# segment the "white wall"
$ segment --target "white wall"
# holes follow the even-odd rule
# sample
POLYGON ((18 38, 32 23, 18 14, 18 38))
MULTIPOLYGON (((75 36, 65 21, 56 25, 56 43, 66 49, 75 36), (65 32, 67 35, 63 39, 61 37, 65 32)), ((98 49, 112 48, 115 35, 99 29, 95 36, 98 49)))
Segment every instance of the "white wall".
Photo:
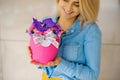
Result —
POLYGON ((0 60, 0 76, 0 80, 36 80, 40 80, 41 76, 41 70, 38 70, 36 67, 36 66, 30 64, 27 49, 28 44, 29 40, 29 35, 26 33, 25 32, 31 24, 32 22, 32 18, 34 17, 40 19, 45 16, 49 16, 53 14, 52 11, 53 5, 51 4, 55 3, 53 1, 45 0, 25 0, 0 0, 0 50, 0 59, 2 55, 2 60, 0 60), (2 75, 2 79, 1 76, 1 74, 2 75), (2 62, 2 66, 1 64, 2 62), (2 71, 2 74, 1 73, 2 71))
MULTIPOLYGON (((25 33, 26 29, 30 26, 33 17, 40 19, 45 16, 51 16, 54 14, 54 10, 53 9, 55 5, 54 4, 54 0, 0 0, 0 80, 40 80, 41 76, 41 70, 37 70, 36 66, 30 64, 29 62, 29 58, 27 52, 27 46, 29 41, 29 37, 27 33, 25 33)), ((120 53, 120 35, 119 37, 120 31, 120 8, 118 2, 118 0, 101 0, 101 5, 100 10, 99 19, 98 23, 102 32, 103 37, 102 38, 102 45, 101 68, 101 72, 99 80, 120 80, 120 75, 119 77, 120 69, 120 57, 119 59, 120 53)))
POLYGON ((100 0, 101 9, 102 8, 117 8, 119 4, 119 0, 100 0))

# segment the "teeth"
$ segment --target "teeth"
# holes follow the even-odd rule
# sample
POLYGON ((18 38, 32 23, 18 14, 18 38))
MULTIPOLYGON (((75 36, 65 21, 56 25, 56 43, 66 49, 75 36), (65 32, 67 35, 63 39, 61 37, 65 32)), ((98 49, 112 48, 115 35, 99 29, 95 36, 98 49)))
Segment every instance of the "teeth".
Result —
POLYGON ((72 12, 66 12, 65 10, 65 13, 70 14, 72 12))
POLYGON ((67 14, 71 14, 72 12, 73 11, 68 11, 64 9, 64 12, 67 14))
POLYGON ((69 14, 71 12, 65 12, 69 14))

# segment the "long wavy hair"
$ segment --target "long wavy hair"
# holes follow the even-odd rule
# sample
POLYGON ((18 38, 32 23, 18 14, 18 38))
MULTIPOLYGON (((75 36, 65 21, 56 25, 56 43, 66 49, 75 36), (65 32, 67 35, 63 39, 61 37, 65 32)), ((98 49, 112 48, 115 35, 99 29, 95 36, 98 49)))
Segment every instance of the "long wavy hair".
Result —
MULTIPOLYGON (((78 19, 79 19, 81 24, 85 24, 84 23, 86 24, 94 22, 96 22, 98 17, 99 9, 99 2, 100 4, 99 0, 79 0, 79 4, 80 14, 78 17, 78 19)), ((57 5, 59 2, 59 0, 56 0, 57 5)))

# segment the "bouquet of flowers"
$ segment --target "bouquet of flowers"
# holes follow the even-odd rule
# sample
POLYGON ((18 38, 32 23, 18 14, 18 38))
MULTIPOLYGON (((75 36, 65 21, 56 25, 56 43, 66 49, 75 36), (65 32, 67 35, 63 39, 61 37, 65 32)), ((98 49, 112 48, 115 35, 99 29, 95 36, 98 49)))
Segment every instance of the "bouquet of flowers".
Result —
POLYGON ((60 42, 60 38, 62 34, 62 32, 61 28, 57 23, 53 22, 51 18, 44 19, 43 21, 38 21, 37 19, 33 18, 33 22, 29 29, 29 32, 28 30, 30 37, 30 46, 32 53, 32 59, 37 62, 40 63, 45 64, 49 62, 50 61, 54 60, 57 54, 60 42))

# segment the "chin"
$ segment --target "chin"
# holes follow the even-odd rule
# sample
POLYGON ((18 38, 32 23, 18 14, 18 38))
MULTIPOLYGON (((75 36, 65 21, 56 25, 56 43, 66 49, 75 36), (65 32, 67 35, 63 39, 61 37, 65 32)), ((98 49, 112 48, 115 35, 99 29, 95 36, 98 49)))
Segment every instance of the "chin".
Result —
POLYGON ((76 18, 78 16, 68 15, 64 15, 64 18, 69 19, 76 18))

